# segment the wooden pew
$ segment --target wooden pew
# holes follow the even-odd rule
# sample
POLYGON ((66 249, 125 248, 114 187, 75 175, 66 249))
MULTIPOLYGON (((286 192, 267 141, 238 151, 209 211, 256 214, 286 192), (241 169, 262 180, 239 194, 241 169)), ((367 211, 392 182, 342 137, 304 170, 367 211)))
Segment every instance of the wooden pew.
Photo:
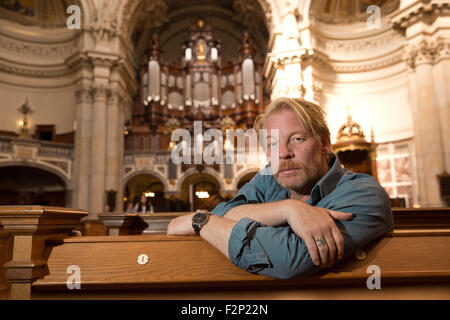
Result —
POLYGON ((108 213, 99 214, 99 220, 103 223, 107 230, 107 234, 112 236, 119 235, 151 234, 164 234, 167 232, 167 228, 170 221, 175 218, 189 213, 191 212, 174 212, 152 213, 143 214, 133 213, 108 213))
MULTIPOLYGON (((171 212, 167 213, 154 213, 148 214, 126 213, 104 213, 99 215, 99 218, 106 228, 108 235, 152 234, 155 233, 165 234, 170 220, 182 215, 191 213, 189 212, 171 212)), ((394 224, 396 229, 413 228, 450 228, 450 208, 393 208, 394 224)))
POLYGON ((450 207, 446 207, 442 208, 392 208, 393 215, 394 219, 394 225, 396 229, 405 228, 446 228, 450 227, 450 207))
POLYGON ((10 207, 7 215, 0 207, 0 226, 14 237, 12 260, 5 265, 8 280, 11 284, 9 297, 13 299, 70 299, 111 298, 202 299, 423 299, 450 299, 450 228, 407 228, 399 229, 373 243, 353 257, 336 265, 329 271, 310 278, 280 281, 250 274, 236 267, 212 246, 197 236, 171 237, 161 234, 91 237, 69 237, 71 227, 75 229, 77 222, 63 223, 77 216, 79 220, 85 213, 81 211, 58 212, 53 208, 35 208, 31 210, 16 209, 15 214, 10 207), (366 269, 372 265, 378 265, 381 271, 381 290, 368 290, 367 285, 369 274, 366 269), (69 266, 79 266, 81 289, 68 290, 67 281, 73 274, 67 273, 69 266), (34 254, 31 258, 28 250, 24 252, 20 239, 22 234, 29 234, 27 245, 41 243, 33 250, 34 254), (40 218, 26 224, 13 223, 16 217, 23 219, 33 212, 40 212, 40 218), (138 257, 145 253, 150 260, 145 264, 138 263, 138 257), (47 271, 36 273, 28 272, 36 269, 47 271))
POLYGON ((65 208, 37 206, 0 206, 0 232, 2 235, 0 238, 2 245, 0 245, 0 262, 2 262, 2 270, 0 273, 0 288, 3 288, 0 293, 0 297, 4 297, 8 290, 8 296, 13 299, 27 298, 30 295, 31 285, 36 279, 41 278, 48 273, 47 259, 50 253, 47 241, 52 240, 59 240, 68 237, 79 224, 81 218, 87 215, 87 212, 80 210, 65 208))

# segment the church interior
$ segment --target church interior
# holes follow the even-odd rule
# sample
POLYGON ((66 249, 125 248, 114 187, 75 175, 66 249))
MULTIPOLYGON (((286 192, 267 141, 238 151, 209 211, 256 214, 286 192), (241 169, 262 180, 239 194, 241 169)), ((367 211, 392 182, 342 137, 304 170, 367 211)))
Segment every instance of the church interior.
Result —
MULTIPOLYGON (((429 262, 430 272, 423 276, 439 280, 443 287, 434 287, 435 297, 449 296, 450 258, 448 251, 450 232, 450 141, 450 99, 450 2, 441 0, 0 0, 0 252, 0 292, 13 292, 12 297, 29 297, 30 292, 40 292, 65 277, 58 261, 88 245, 109 243, 108 238, 145 234, 170 243, 161 237, 170 219, 198 209, 212 210, 219 202, 229 199, 266 164, 264 159, 246 149, 245 163, 174 163, 171 158, 175 144, 170 137, 178 128, 194 132, 194 121, 201 121, 202 132, 213 128, 225 134, 228 129, 245 131, 252 128, 255 119, 273 99, 284 96, 302 98, 322 106, 326 112, 334 151, 346 168, 374 176, 388 194, 401 235, 423 240, 443 255, 429 262), (48 276, 47 259, 32 257, 13 260, 18 234, 34 255, 36 229, 41 234, 77 233, 79 240, 68 238, 63 246, 55 247, 54 270, 48 276), (33 276, 15 277, 14 268, 31 269, 33 276), (142 197, 150 205, 141 216, 135 214, 142 197), (68 28, 72 13, 79 19, 79 28, 68 28), (43 263, 17 267, 19 260, 43 263), (73 249, 68 253, 57 251, 65 246, 73 249), (97 242, 84 236, 104 237, 97 242), (79 10, 67 11, 71 5, 79 10)), ((223 139, 223 150, 240 151, 238 142, 223 139)), ((384 257, 405 257, 400 243, 384 257)), ((252 281, 241 274, 228 281, 252 281)), ((94 248, 89 257, 103 254, 94 248)), ((200 141, 204 149, 214 142, 200 141)), ((166 247, 176 255, 175 244, 166 247)), ((148 240, 158 251, 157 240, 148 240)), ((94 278, 92 286, 101 286, 94 278)), ((407 297, 411 291, 399 291, 407 297)))

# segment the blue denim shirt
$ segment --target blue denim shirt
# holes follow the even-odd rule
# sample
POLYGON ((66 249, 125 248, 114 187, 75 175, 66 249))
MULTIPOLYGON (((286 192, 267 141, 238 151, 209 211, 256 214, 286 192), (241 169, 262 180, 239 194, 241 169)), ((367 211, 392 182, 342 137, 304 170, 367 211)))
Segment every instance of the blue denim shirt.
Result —
MULTIPOLYGON (((343 260, 373 240, 393 229, 393 219, 388 195, 371 175, 355 173, 342 167, 337 157, 333 155, 330 161, 331 166, 329 170, 313 188, 307 203, 311 205, 344 212, 352 213, 354 217, 351 221, 335 220, 337 226, 345 239, 343 260)), ((300 237, 296 235, 288 225, 275 227, 267 226, 248 218, 243 218, 233 227, 229 240, 228 249, 231 262, 249 272, 264 275, 272 278, 285 279, 296 277, 308 276, 323 270, 313 264, 305 243, 300 237)), ((279 184, 271 174, 267 174, 270 168, 266 167, 256 174, 252 180, 241 188, 238 192, 230 201, 221 203, 215 207, 212 213, 218 216, 224 216, 229 210, 238 205, 276 201, 290 198, 290 191, 279 184)))

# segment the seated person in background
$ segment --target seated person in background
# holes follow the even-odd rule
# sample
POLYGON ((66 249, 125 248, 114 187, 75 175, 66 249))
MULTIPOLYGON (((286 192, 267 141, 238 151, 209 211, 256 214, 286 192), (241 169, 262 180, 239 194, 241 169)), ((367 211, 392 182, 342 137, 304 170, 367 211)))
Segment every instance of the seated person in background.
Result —
MULTIPOLYGON (((393 229, 393 219, 388 196, 374 178, 368 175, 354 173, 342 167, 336 155, 331 152, 330 133, 326 123, 323 110, 317 105, 300 99, 280 98, 270 104, 255 122, 255 129, 279 129, 279 139, 268 136, 267 145, 279 147, 279 166, 274 174, 263 174, 268 167, 264 168, 229 201, 220 203, 211 213, 198 212, 172 220, 168 228, 168 235, 193 235, 197 232, 239 267, 249 272, 279 279, 308 276, 330 267, 337 261, 348 257, 373 240, 393 229)), ((267 147, 268 157, 271 150, 267 147)))
POLYGON ((134 212, 139 213, 152 213, 153 211, 153 207, 150 201, 145 195, 141 195, 141 196, 138 203, 136 205, 134 209, 134 212))
POLYGON ((128 200, 126 207, 126 212, 130 213, 135 212, 134 209, 134 207, 133 202, 129 201, 128 200))

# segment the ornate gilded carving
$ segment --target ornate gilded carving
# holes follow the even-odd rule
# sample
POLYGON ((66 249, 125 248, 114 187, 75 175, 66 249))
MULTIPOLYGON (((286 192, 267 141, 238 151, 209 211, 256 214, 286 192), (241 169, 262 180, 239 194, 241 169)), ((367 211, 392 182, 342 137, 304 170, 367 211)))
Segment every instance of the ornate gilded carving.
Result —
POLYGON ((338 131, 336 142, 334 146, 335 152, 340 152, 350 150, 370 150, 370 145, 365 138, 365 136, 361 127, 359 124, 352 120, 351 114, 348 114, 346 122, 342 125, 338 131))

